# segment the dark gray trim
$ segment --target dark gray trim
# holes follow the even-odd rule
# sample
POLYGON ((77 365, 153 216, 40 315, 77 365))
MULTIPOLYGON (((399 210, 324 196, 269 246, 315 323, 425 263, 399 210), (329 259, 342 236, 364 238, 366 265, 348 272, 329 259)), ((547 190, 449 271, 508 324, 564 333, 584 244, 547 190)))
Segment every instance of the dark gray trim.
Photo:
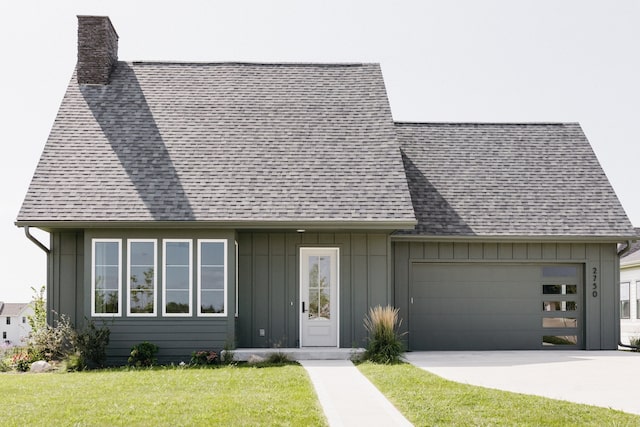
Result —
POLYGON ((521 242, 525 243, 546 242, 581 243, 617 243, 626 242, 630 236, 600 236, 596 235, 592 236, 550 235, 538 236, 526 235, 522 236, 516 235, 481 235, 471 236, 467 235, 461 236, 445 236, 406 235, 391 235, 392 242, 466 242, 521 242))
POLYGON ((115 228, 119 229, 126 228, 172 228, 189 229, 228 228, 251 231, 268 230, 296 230, 303 227, 308 233, 317 230, 338 230, 342 231, 349 230, 390 230, 413 229, 417 222, 414 220, 410 221, 400 220, 396 221, 390 220, 378 220, 356 221, 343 220, 327 221, 267 221, 253 220, 251 221, 110 221, 106 222, 50 221, 16 221, 15 225, 19 227, 32 226, 48 230, 52 229, 79 228, 89 229, 94 228, 115 228))
POLYGON ((46 253, 48 254, 52 251, 48 248, 34 237, 34 236, 30 234, 30 227, 28 226, 24 226, 24 229, 26 237, 30 240, 46 253))

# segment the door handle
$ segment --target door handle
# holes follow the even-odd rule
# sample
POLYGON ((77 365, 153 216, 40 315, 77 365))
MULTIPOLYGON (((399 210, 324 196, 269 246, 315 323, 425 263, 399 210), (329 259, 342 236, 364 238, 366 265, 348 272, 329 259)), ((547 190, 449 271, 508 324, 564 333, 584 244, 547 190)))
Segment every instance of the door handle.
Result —
POLYGON ((302 305, 302 313, 305 313, 306 311, 305 307, 305 303, 303 300, 302 305))

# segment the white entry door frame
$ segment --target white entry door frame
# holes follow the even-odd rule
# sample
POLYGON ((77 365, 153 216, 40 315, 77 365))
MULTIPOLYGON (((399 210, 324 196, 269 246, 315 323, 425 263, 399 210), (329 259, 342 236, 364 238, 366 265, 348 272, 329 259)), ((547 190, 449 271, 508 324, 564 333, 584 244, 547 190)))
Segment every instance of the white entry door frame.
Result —
POLYGON ((300 249, 300 347, 339 347, 339 248, 333 247, 305 247, 300 249))

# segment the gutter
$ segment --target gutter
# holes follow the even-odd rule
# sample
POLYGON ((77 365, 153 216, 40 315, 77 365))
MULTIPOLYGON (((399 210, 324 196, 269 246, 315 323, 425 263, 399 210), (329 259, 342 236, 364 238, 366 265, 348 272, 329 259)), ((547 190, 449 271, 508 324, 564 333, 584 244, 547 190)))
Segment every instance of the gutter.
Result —
POLYGON ((28 226, 24 226, 25 233, 26 237, 30 240, 46 253, 50 255, 50 249, 48 248, 34 237, 34 236, 30 234, 30 227, 28 226))
POLYGON ((627 240, 626 242, 626 246, 624 248, 617 252, 618 256, 621 257, 625 255, 630 250, 632 245, 632 241, 631 240, 627 240))

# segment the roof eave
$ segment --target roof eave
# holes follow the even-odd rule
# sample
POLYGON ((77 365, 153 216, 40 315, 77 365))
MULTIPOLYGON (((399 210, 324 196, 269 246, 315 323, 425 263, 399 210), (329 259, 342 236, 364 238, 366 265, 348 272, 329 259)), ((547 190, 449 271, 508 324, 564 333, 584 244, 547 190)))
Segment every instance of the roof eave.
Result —
POLYGON ((543 243, 556 242, 579 243, 595 242, 602 243, 620 243, 626 241, 633 237, 628 235, 391 235, 392 241, 428 241, 451 242, 473 241, 494 242, 538 242, 543 243))
POLYGON ((416 224, 417 220, 402 219, 400 220, 359 220, 355 221, 349 220, 279 220, 221 221, 52 221, 30 220, 16 221, 15 225, 19 227, 29 226, 49 231, 57 229, 126 228, 190 229, 210 228, 231 229, 264 229, 323 230, 338 229, 361 230, 413 230, 416 224))

